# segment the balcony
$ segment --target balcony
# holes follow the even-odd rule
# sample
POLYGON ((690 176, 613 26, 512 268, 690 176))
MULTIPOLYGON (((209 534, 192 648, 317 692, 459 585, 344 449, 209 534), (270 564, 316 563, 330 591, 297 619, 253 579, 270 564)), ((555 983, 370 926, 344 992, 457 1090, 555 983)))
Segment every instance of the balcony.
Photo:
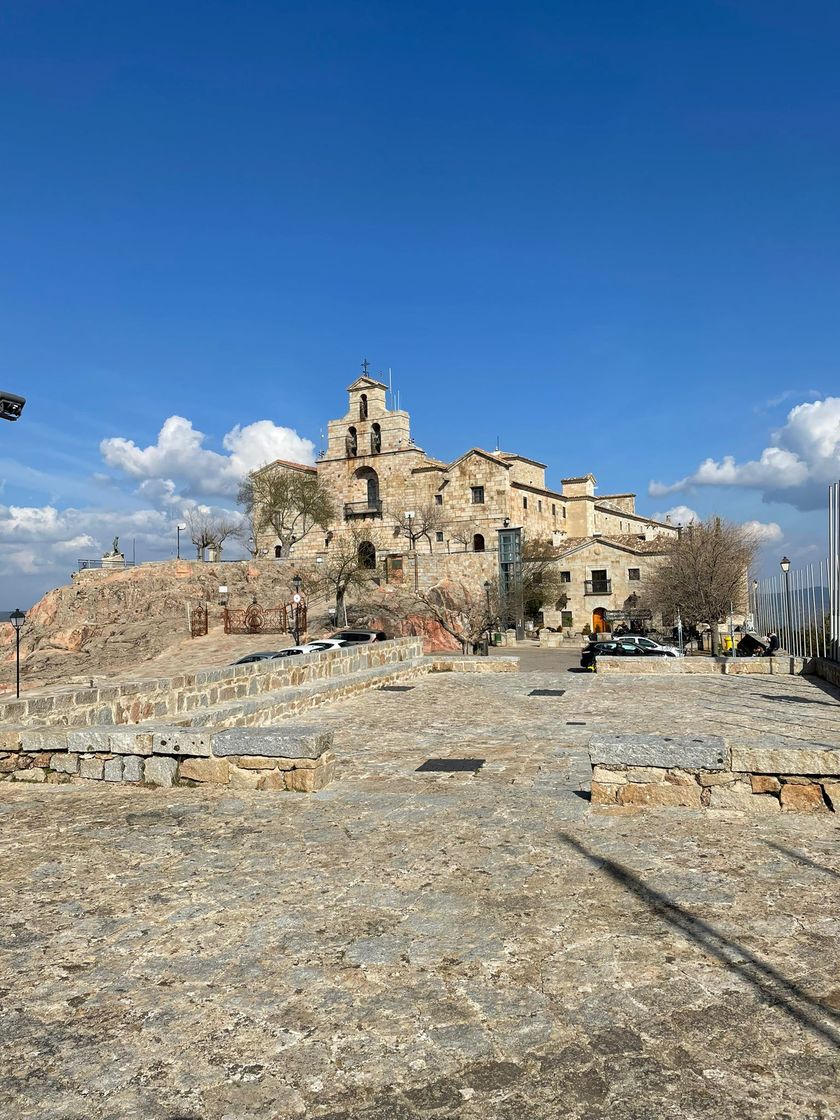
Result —
POLYGON ((364 501, 345 503, 344 508, 344 516, 346 520, 361 517, 371 516, 372 517, 381 517, 382 513, 382 500, 364 501))
POLYGON ((612 592, 610 579, 599 579, 597 580, 589 580, 585 581, 585 595, 610 595, 612 592))

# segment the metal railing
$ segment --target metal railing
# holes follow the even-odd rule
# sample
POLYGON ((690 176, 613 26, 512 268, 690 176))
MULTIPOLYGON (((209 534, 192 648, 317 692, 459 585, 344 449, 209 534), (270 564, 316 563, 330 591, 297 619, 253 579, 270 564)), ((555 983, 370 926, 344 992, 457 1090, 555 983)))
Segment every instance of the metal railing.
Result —
POLYGON ((137 566, 134 561, 125 560, 121 564, 113 563, 109 563, 105 565, 103 559, 78 559, 78 570, 97 569, 104 566, 118 568, 124 567, 127 568, 137 566))
POLYGON ((585 581, 585 589, 584 593, 587 595, 592 595, 596 594, 601 595, 611 594, 611 579, 601 580, 589 580, 585 581))
POLYGON ((833 657, 830 630, 830 592, 828 564, 823 561, 767 578, 752 586, 751 612, 755 629, 761 635, 777 634, 782 648, 797 657, 833 657))
POLYGON ((358 516, 373 515, 382 515, 383 502, 380 499, 375 501, 365 501, 344 503, 344 513, 345 519, 358 516))
POLYGON ((776 633, 783 648, 795 656, 824 658, 840 663, 840 481, 828 487, 828 558, 797 569, 789 569, 760 582, 756 581, 751 586, 750 610, 755 628, 760 634, 776 633))

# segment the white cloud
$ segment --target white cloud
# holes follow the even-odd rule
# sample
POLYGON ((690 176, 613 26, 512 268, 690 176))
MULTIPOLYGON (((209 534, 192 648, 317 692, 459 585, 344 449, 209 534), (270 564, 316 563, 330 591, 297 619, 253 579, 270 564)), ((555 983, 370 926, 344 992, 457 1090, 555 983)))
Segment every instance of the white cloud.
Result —
POLYGON ((664 511, 655 513, 652 518, 657 521, 669 521, 674 525, 687 525, 692 522, 701 520, 698 513, 686 505, 678 505, 664 511))
MULTIPOLYGON (((280 458, 309 464, 314 461, 314 444, 289 428, 279 426, 268 420, 261 420, 242 427, 237 425, 225 435, 222 442, 226 455, 205 448, 205 435, 193 427, 192 422, 180 416, 171 416, 164 422, 155 444, 141 448, 131 439, 114 437, 103 440, 100 447, 103 459, 108 466, 133 478, 152 481, 163 487, 171 487, 170 498, 178 486, 188 494, 233 496, 242 478, 251 470, 267 462, 280 458)), ((159 498, 166 498, 161 489, 159 498)))
POLYGON ((772 433, 770 442, 757 459, 739 463, 730 455, 719 461, 709 458, 703 461, 694 473, 670 484, 652 481, 648 491, 653 497, 688 491, 701 486, 740 487, 759 490, 766 502, 783 502, 802 510, 818 509, 825 504, 827 485, 840 477, 840 397, 827 397, 822 400, 799 404, 790 411, 784 426, 772 433))
POLYGON ((773 522, 765 523, 755 520, 751 520, 744 523, 743 527, 754 535, 761 546, 782 541, 784 535, 783 531, 778 523, 773 522))

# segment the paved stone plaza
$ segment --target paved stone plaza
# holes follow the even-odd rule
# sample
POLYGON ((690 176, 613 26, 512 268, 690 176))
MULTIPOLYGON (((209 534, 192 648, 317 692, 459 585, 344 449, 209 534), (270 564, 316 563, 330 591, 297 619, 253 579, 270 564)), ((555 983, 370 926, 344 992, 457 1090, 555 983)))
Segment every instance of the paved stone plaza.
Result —
POLYGON ((537 670, 508 675, 434 675, 405 692, 373 692, 307 715, 307 721, 334 730, 339 769, 332 787, 311 796, 225 790, 58 786, 2 787, 2 1076, 0 1115, 18 1120, 268 1120, 299 1116, 352 1120, 580 1118, 829 1120, 840 1117, 840 832, 835 814, 778 814, 771 818, 715 811, 590 809, 585 741, 592 731, 773 735, 839 744, 840 706, 836 692, 812 679, 773 677, 613 677, 537 670), (418 774, 415 768, 436 755, 486 758, 478 774, 418 774), (534 688, 565 688, 563 697, 527 695, 534 688))

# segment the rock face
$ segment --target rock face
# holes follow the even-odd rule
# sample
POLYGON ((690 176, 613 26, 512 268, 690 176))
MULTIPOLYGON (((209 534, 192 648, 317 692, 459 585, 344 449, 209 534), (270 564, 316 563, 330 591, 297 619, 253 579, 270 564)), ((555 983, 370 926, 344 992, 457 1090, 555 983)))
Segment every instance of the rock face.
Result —
MULTIPOLYGON (((28 686, 100 675, 111 675, 156 656, 189 636, 187 606, 208 605, 210 627, 221 628, 222 611, 218 604, 218 586, 227 586, 231 607, 246 607, 254 597, 262 606, 273 606, 287 598, 291 569, 271 561, 216 564, 181 560, 110 571, 99 569, 73 573, 69 584, 50 591, 28 611, 21 637, 22 670, 28 686)), ((8 686, 14 679, 15 635, 11 625, 0 625, 0 686, 8 686)))

